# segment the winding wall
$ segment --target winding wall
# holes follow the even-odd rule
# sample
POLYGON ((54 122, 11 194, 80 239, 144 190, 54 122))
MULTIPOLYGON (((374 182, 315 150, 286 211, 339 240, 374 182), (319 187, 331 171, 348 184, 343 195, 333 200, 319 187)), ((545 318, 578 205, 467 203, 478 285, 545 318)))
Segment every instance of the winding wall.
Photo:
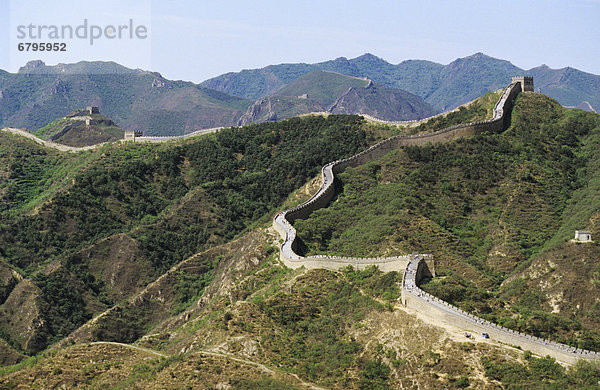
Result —
POLYGON ((297 238, 296 231, 292 224, 295 220, 307 218, 313 211, 326 206, 334 196, 334 182, 335 174, 342 172, 348 167, 354 167, 373 160, 393 150, 403 146, 432 144, 450 141, 459 138, 485 132, 499 132, 508 127, 514 99, 521 91, 520 82, 515 82, 506 87, 495 106, 493 116, 491 120, 454 126, 433 133, 413 136, 396 136, 385 140, 349 158, 334 161, 322 167, 322 184, 318 191, 306 202, 277 214, 272 223, 284 240, 280 248, 280 259, 290 268, 298 268, 303 266, 309 269, 322 268, 336 270, 351 265, 360 269, 376 264, 383 272, 404 270, 402 288, 402 303, 431 317, 469 332, 486 333, 493 339, 511 345, 515 345, 542 356, 548 355, 566 363, 573 364, 579 359, 594 360, 600 359, 600 353, 579 349, 517 332, 472 315, 421 290, 417 285, 423 275, 427 273, 436 276, 431 255, 412 255, 383 258, 359 258, 330 256, 324 255, 304 257, 297 254, 297 238))
MULTIPOLYGON (((76 152, 90 150, 98 148, 107 143, 106 142, 84 147, 77 147, 69 146, 54 142, 41 139, 29 132, 25 130, 14 128, 2 128, 0 130, 6 132, 22 136, 31 139, 37 143, 61 151, 76 152)), ((152 143, 169 142, 167 141, 182 139, 216 132, 225 127, 218 127, 216 128, 204 129, 183 135, 179 136, 149 136, 135 137, 134 142, 148 142, 152 143)), ((121 142, 125 142, 122 139, 121 142)))
POLYGON ((97 148, 105 144, 106 143, 102 143, 90 146, 80 147, 74 147, 61 144, 50 141, 43 140, 37 137, 33 134, 25 130, 14 128, 2 128, 1 130, 5 132, 14 134, 22 136, 31 139, 37 143, 42 145, 62 151, 68 151, 72 152, 89 150, 97 148))
POLYGON ((150 143, 166 142, 172 140, 182 139, 205 134, 209 133, 213 133, 226 127, 214 127, 216 128, 203 129, 179 136, 143 136, 134 138, 134 142, 152 142, 150 143))
POLYGON ((492 120, 458 125, 427 134, 411 136, 397 136, 386 139, 355 155, 348 158, 334 161, 322 167, 322 184, 319 190, 307 201, 297 206, 279 213, 274 219, 274 227, 281 235, 284 240, 280 250, 281 258, 288 267, 293 268, 304 266, 314 268, 327 268, 338 269, 349 264, 359 267, 376 264, 383 270, 402 265, 402 267, 392 269, 404 269, 409 259, 408 256, 366 259, 362 258, 347 258, 331 256, 318 256, 304 257, 297 254, 296 231, 292 225, 295 220, 307 218, 314 211, 327 205, 333 197, 335 189, 333 184, 335 175, 343 171, 348 167, 355 167, 375 159, 402 146, 432 144, 451 141, 455 139, 480 133, 485 131, 496 132, 502 131, 508 123, 508 115, 512 107, 513 100, 520 91, 520 83, 512 83, 505 89, 495 107, 492 120))

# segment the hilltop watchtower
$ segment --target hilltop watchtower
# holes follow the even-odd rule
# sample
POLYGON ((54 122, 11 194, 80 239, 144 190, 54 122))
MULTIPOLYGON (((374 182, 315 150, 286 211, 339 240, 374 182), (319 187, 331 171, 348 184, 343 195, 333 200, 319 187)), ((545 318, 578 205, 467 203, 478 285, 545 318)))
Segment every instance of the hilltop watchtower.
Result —
POLYGON ((517 77, 512 77, 512 82, 514 83, 519 82, 521 86, 521 92, 534 92, 534 86, 533 77, 529 76, 519 76, 517 77))

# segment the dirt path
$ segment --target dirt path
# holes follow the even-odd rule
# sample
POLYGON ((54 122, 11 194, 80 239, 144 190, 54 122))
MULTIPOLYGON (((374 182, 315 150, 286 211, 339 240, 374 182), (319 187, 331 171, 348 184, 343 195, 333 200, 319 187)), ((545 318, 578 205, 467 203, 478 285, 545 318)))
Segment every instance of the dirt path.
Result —
POLYGON ((99 341, 95 342, 88 343, 91 345, 112 345, 124 347, 152 354, 161 357, 168 357, 168 355, 161 353, 157 351, 146 348, 124 343, 114 342, 102 341, 99 341))
MULTIPOLYGON (((236 356, 232 354, 207 350, 199 350, 194 353, 216 357, 220 357, 228 359, 255 367, 267 374, 273 375, 277 374, 277 372, 263 364, 236 356)), ((91 345, 111 345, 123 347, 135 350, 152 354, 159 357, 169 357, 169 355, 150 349, 130 344, 115 342, 100 341, 88 343, 91 345)), ((301 385, 313 390, 325 390, 325 389, 303 380, 295 374, 291 373, 284 373, 292 376, 298 380, 301 385)))

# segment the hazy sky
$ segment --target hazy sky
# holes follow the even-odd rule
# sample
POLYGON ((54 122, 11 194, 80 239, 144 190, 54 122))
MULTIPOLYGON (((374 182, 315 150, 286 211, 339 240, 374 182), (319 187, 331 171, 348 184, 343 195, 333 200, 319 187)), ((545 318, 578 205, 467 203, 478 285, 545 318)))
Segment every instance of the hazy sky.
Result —
POLYGON ((193 0, 171 1, 146 0, 54 1, 0 0, 0 68, 13 72, 32 59, 42 59, 48 64, 94 60, 114 61, 133 68, 141 68, 161 72, 165 77, 199 82, 226 72, 288 62, 318 62, 342 56, 351 58, 370 52, 394 64, 407 59, 425 59, 446 64, 457 58, 481 52, 494 57, 505 59, 522 68, 528 69, 545 63, 554 69, 569 66, 600 75, 600 0, 442 1, 361 1, 336 1, 231 0, 213 1, 193 0), (43 39, 37 39, 37 26, 81 26, 87 18, 87 38, 49 37, 49 29, 42 29, 43 39), (66 43, 66 52, 18 52, 18 44, 29 42, 66 43), (146 28, 148 34, 143 38, 128 36, 130 26, 146 28), (34 36, 19 37, 18 27, 33 25, 34 36), (94 33, 107 33, 114 38, 99 37, 90 45, 91 25, 97 26, 94 33), (119 26, 124 26, 121 39, 114 37, 119 26))

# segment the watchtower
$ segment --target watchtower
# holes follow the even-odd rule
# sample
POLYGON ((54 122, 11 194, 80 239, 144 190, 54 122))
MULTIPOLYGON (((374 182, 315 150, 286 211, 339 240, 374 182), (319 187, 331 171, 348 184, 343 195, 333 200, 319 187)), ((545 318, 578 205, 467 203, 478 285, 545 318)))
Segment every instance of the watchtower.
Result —
POLYGON ((574 241, 581 242, 591 242, 591 232, 589 231, 575 231, 575 236, 574 241))
POLYGON ((87 111, 89 115, 95 114, 99 114, 99 108, 95 106, 87 106, 86 111, 87 111))
POLYGON ((135 142, 135 140, 137 137, 141 137, 143 136, 143 132, 141 131, 134 131, 126 130, 124 133, 124 141, 131 141, 135 142))
POLYGON ((521 86, 521 91, 524 92, 529 92, 527 91, 533 92, 534 90, 534 86, 533 77, 529 76, 519 76, 517 77, 512 77, 512 82, 514 83, 519 82, 521 86))

